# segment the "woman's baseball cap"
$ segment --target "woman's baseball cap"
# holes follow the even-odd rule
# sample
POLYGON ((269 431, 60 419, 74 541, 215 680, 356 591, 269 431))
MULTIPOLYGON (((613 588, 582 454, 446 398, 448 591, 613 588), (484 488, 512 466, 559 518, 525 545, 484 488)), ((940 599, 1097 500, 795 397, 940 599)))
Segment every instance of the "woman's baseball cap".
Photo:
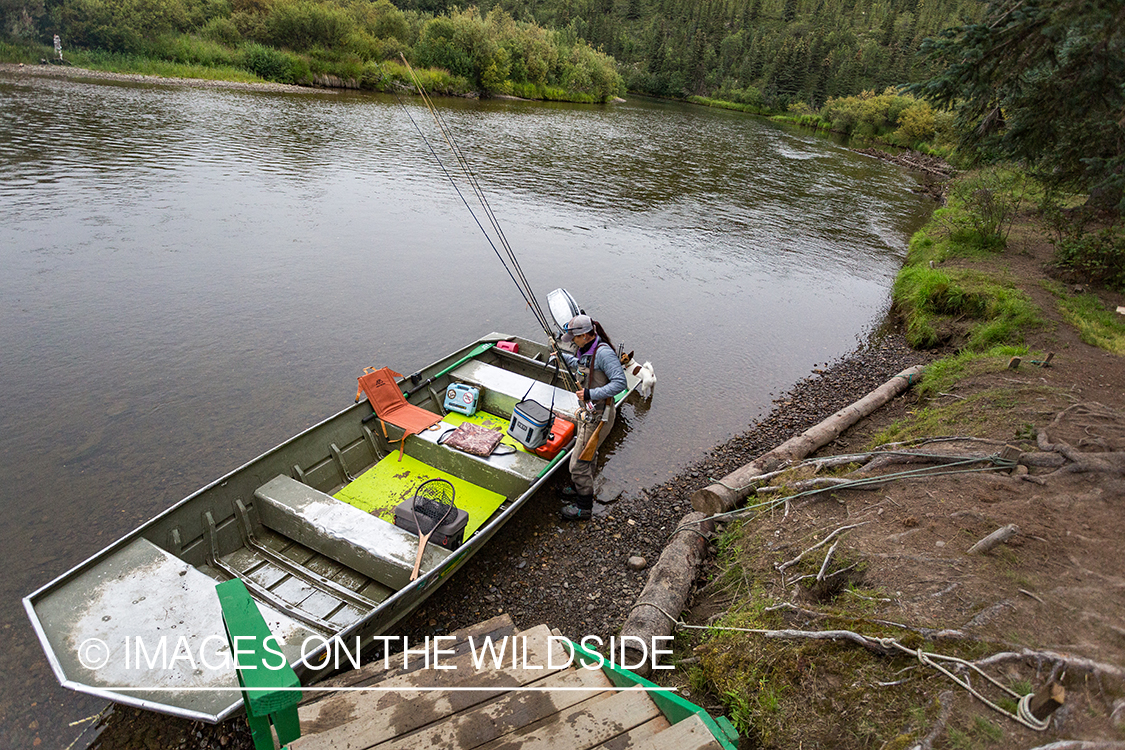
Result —
POLYGON ((570 320, 564 327, 564 333, 562 337, 562 341, 567 342, 573 341, 575 335, 587 334, 594 330, 594 323, 590 316, 586 315, 577 315, 570 320))

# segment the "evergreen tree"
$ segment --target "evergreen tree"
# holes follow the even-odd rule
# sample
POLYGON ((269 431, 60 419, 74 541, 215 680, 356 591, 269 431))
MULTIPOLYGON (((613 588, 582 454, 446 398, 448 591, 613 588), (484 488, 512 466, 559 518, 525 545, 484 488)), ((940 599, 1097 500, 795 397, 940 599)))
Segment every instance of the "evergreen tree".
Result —
POLYGON ((1035 166, 1050 184, 1090 190, 1099 202, 1125 212, 1125 4, 1120 0, 991 0, 982 21, 954 28, 922 44, 927 57, 944 66, 942 72, 912 90, 956 111, 967 142, 987 154, 1019 159, 1035 166))

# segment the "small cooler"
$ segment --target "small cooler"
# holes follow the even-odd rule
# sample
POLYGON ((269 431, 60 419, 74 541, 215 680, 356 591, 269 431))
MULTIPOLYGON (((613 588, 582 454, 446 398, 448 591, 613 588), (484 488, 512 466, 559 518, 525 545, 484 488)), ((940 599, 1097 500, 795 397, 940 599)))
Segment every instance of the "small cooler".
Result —
POLYGON ((530 450, 535 450, 547 442, 554 418, 553 411, 533 400, 526 399, 515 405, 508 427, 508 434, 530 450))

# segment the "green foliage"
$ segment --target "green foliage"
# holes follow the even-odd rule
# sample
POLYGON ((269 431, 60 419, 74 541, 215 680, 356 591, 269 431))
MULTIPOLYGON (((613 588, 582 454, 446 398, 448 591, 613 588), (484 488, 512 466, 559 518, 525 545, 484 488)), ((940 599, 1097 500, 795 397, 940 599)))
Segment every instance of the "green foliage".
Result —
POLYGON ((296 51, 307 51, 314 48, 334 48, 343 47, 356 26, 353 18, 341 8, 312 0, 275 0, 271 6, 265 25, 265 42, 274 47, 296 51))
POLYGON ((0 0, 0 44, 5 36, 14 41, 32 41, 38 34, 38 23, 45 13, 45 5, 44 0, 0 0))
POLYGON ((864 91, 857 95, 829 98, 819 110, 814 111, 804 102, 789 104, 789 117, 781 118, 805 126, 829 131, 864 140, 877 140, 897 147, 932 150, 931 143, 937 141, 952 142, 951 116, 934 110, 928 103, 891 87, 878 96, 872 91, 864 91))
POLYGON ((184 0, 66 0, 61 9, 61 21, 66 33, 68 45, 106 49, 112 52, 141 53, 157 38, 168 34, 187 31, 191 27, 192 16, 184 0))
POLYGON ((1011 158, 1026 161, 1048 185, 1092 192, 1096 204, 1125 211, 1125 124, 1120 117, 1125 105, 1125 13, 1117 0, 1027 0, 1014 5, 1006 0, 990 0, 981 21, 958 26, 922 44, 928 60, 940 67, 940 72, 913 90, 957 112, 964 145, 977 151, 980 158, 1011 158))
MULTIPOLYGON (((748 105, 753 109, 785 112, 791 102, 804 102, 815 109, 828 99, 923 79, 932 71, 914 56, 924 37, 936 35, 952 21, 979 17, 980 5, 959 0, 933 0, 925 4, 852 2, 835 4, 805 0, 676 0, 506 0, 502 3, 480 3, 481 10, 501 6, 518 19, 533 19, 543 26, 567 33, 614 57, 629 90, 657 96, 684 98, 694 96, 748 105), (756 90, 763 101, 743 101, 729 92, 756 90)), ((396 0, 400 8, 426 12, 440 12, 457 5, 449 0, 396 0)))
POLYGON ((295 83, 301 76, 303 66, 297 57, 291 54, 261 44, 253 43, 246 46, 243 50, 243 66, 257 75, 266 80, 284 83, 295 83))
POLYGON ((1125 232, 1119 224, 1114 223, 1095 231, 1074 233, 1053 240, 1056 248, 1055 265, 1074 278, 1083 282, 1097 284, 1125 292, 1125 232))
POLYGON ((499 8, 482 17, 474 7, 464 11, 456 11, 447 17, 437 17, 426 22, 414 51, 416 64, 445 70, 468 79, 482 93, 504 93, 549 91, 554 86, 575 94, 578 100, 604 101, 623 92, 621 79, 615 69, 613 60, 583 43, 567 41, 563 35, 546 33, 541 27, 516 21, 499 8))
MULTIPOLYGON (((561 101, 603 102, 625 91, 613 59, 589 46, 570 31, 553 32, 533 23, 518 21, 498 7, 483 15, 474 8, 430 18, 396 8, 389 0, 106 0, 62 0, 57 7, 67 50, 101 50, 113 54, 139 55, 177 65, 223 68, 239 67, 267 80, 290 83, 310 83, 316 73, 356 82, 363 88, 387 90, 390 80, 412 86, 409 74, 396 61, 403 55, 422 67, 415 71, 426 90, 439 94, 498 93, 561 101), (380 68, 381 62, 391 66, 389 73, 380 68)), ((5 3, 27 3, 31 0, 0 0, 0 18, 7 18, 5 3)))

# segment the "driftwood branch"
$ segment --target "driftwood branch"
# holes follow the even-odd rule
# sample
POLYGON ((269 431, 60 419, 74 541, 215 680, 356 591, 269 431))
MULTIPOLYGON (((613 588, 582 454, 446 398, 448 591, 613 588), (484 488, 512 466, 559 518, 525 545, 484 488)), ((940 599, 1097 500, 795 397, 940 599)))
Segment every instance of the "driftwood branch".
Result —
MULTIPOLYGON (((943 640, 955 640, 981 642, 977 639, 969 636, 958 630, 923 628, 885 620, 864 618, 860 621, 888 626, 920 634, 925 638, 932 641, 943 640)), ((783 610, 804 616, 810 619, 817 620, 831 619, 838 616, 802 608, 787 602, 783 602, 766 608, 762 611, 769 612, 783 610)))
POLYGON ((807 554, 823 546, 841 533, 862 525, 865 523, 856 524, 840 527, 835 530, 818 543, 800 553, 796 558, 777 566, 777 570, 782 573, 788 568, 798 563, 807 554))
POLYGON ((823 581, 832 556, 841 540, 837 539, 829 549, 825 556, 824 560, 816 577, 817 582, 823 581))
POLYGON ((1019 651, 1000 652, 975 662, 975 666, 982 667, 1015 662, 1041 664, 1045 662, 1059 664, 1068 672, 1087 673, 1125 682, 1125 669, 1118 666, 1058 652, 1023 649, 1019 651))
MULTIPOLYGON (((809 479, 796 481, 782 486, 769 486, 757 488, 757 495, 763 495, 774 494, 786 490, 797 492, 801 492, 811 489, 819 489, 849 484, 854 480, 842 478, 826 477, 818 477, 809 479)), ((878 484, 872 483, 853 488, 856 489, 873 490, 878 488, 878 484)))
POLYGON ((726 476, 720 481, 697 491, 691 497, 693 508, 710 515, 731 510, 748 495, 753 486, 749 479, 774 470, 787 463, 801 459, 835 439, 845 430, 903 392, 920 377, 923 368, 919 365, 903 371, 862 399, 848 406, 804 432, 726 476))
POLYGON ((902 653, 893 647, 884 646, 878 639, 871 638, 848 630, 811 631, 791 630, 764 630, 759 632, 763 637, 782 640, 812 640, 851 641, 878 655, 889 656, 902 653))
POLYGON ((1031 748, 1031 750, 1125 750, 1125 742, 1113 741, 1103 741, 1063 740, 1031 748))
POLYGON ((980 540, 968 549, 968 554, 982 554, 989 551, 999 545, 1005 543, 1017 534, 1019 530, 1018 526, 1014 524, 1009 524, 998 529, 980 540))

